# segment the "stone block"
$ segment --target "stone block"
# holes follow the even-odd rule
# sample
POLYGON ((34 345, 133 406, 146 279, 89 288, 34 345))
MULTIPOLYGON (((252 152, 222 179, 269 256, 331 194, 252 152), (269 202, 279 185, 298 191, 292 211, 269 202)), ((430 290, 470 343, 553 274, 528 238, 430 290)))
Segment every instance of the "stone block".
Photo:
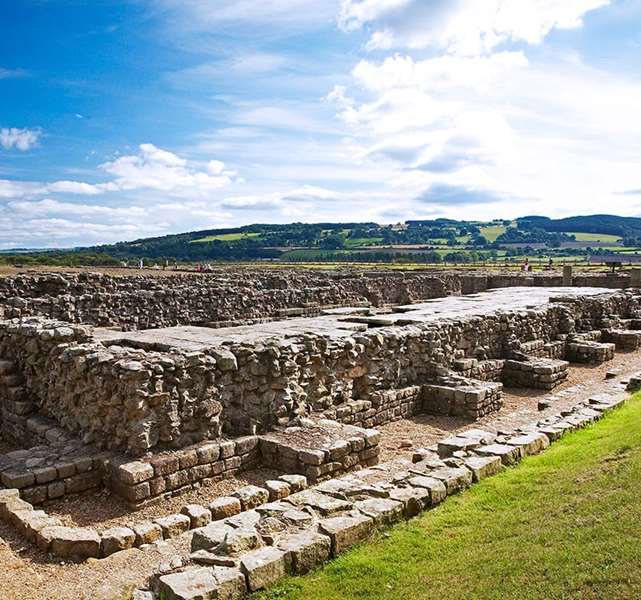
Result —
POLYGON ((212 600, 218 598, 218 593, 219 585, 212 568, 204 567, 193 568, 177 573, 173 573, 162 576, 158 579, 158 588, 160 596, 164 600, 212 600))
POLYGON ((126 485, 131 486, 144 482, 154 477, 154 469, 151 464, 140 461, 134 461, 118 465, 115 469, 115 475, 120 481, 126 485))
POLYGON ((238 498, 241 504, 242 510, 249 510, 261 505, 269 501, 270 495, 269 491, 263 488, 256 486, 250 485, 242 488, 234 492, 231 496, 238 498))
POLYGON ((331 552, 331 540, 329 537, 313 531, 306 531, 288 536, 278 542, 278 548, 289 554, 291 562, 291 570, 293 574, 302 575, 307 573, 316 567, 329 559, 331 552))
POLYGON ((101 544, 101 538, 94 530, 86 528, 76 528, 56 526, 52 527, 47 527, 39 531, 37 535, 37 544, 40 549, 61 558, 74 558, 78 559, 97 558, 100 556, 101 544))
POLYGON ((192 552, 200 550, 212 550, 219 546, 224 540, 227 535, 233 531, 233 527, 223 522, 214 522, 202 528, 194 530, 192 538, 191 547, 192 552))
POLYGON ((127 527, 115 527, 104 531, 101 535, 101 544, 102 556, 106 557, 117 552, 131 548, 134 546, 136 538, 136 533, 131 529, 127 527))
POLYGON ((176 537, 189 530, 191 523, 190 519, 188 516, 181 514, 174 514, 166 517, 155 519, 154 522, 161 527, 164 540, 176 537))
POLYGON ((249 591, 254 592, 268 587, 287 575, 290 570, 289 557, 288 552, 282 550, 274 547, 265 547, 245 554, 241 559, 241 570, 246 575, 249 591))
POLYGON ((429 491, 430 495, 430 504, 433 506, 438 504, 444 500, 447 495, 447 489, 443 481, 429 476, 415 476, 408 480, 409 485, 419 488, 423 488, 429 491))
POLYGON ((512 446, 501 444, 493 444, 481 447, 476 450, 476 453, 483 456, 496 456, 500 457, 503 464, 507 466, 513 465, 519 462, 523 455, 522 449, 518 446, 512 446))
POLYGON ((212 514, 210 510, 198 504, 188 504, 181 509, 181 514, 186 515, 190 520, 190 528, 193 529, 205 526, 211 522, 212 518, 212 514))
POLYGON ((374 520, 362 514, 352 514, 350 515, 340 516, 323 519, 319 522, 319 531, 329 537, 331 541, 332 556, 335 556, 343 552, 352 546, 368 537, 373 530, 374 520))
POLYGON ((464 460, 464 466, 472 472, 473 482, 478 482, 488 477, 498 473, 502 467, 502 462, 499 456, 487 456, 483 457, 478 456, 474 457, 469 457, 464 460))
POLYGON ((395 500, 402 503, 403 507, 403 511, 405 518, 410 518, 416 516, 431 505, 430 496, 430 490, 420 487, 406 487, 402 488, 398 487, 390 491, 390 499, 395 500))
POLYGON ((208 507, 211 512, 214 521, 233 516, 241 512, 242 508, 240 499, 233 497, 220 497, 210 503, 208 507))
POLYGON ((402 503, 391 499, 379 498, 370 498, 365 500, 361 500, 354 503, 355 508, 372 519, 377 527, 385 527, 389 526, 403 518, 404 507, 402 503))
POLYGON ((269 480, 265 482, 265 489, 267 489, 269 493, 269 500, 273 501, 285 498, 289 496, 291 492, 291 489, 289 484, 283 481, 275 480, 269 480))
POLYGON ((162 528, 157 524, 150 521, 144 521, 134 525, 133 530, 135 534, 135 546, 139 547, 147 544, 151 544, 163 539, 163 535, 162 528))

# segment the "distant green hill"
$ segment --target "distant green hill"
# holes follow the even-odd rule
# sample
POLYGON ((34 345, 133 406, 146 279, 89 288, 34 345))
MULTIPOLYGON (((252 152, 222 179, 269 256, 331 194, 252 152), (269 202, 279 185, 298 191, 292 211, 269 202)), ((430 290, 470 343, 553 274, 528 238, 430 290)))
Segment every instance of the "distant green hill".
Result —
POLYGON ((525 216, 515 221, 500 219, 485 222, 447 219, 413 220, 391 225, 381 225, 373 222, 256 224, 232 228, 201 230, 63 251, 14 251, 0 256, 0 262, 31 264, 106 264, 124 260, 173 261, 249 261, 260 260, 337 261, 373 261, 460 262, 529 255, 575 256, 586 255, 586 246, 593 245, 591 254, 615 250, 622 245, 628 248, 641 248, 641 218, 606 215, 591 215, 554 219, 543 216, 525 216))
POLYGON ((633 217, 623 217, 614 215, 601 214, 585 216, 576 216, 559 219, 552 219, 542 216, 528 216, 517 219, 518 227, 522 229, 538 228, 550 232, 577 232, 601 234, 608 234, 623 237, 641 237, 641 218, 633 217))

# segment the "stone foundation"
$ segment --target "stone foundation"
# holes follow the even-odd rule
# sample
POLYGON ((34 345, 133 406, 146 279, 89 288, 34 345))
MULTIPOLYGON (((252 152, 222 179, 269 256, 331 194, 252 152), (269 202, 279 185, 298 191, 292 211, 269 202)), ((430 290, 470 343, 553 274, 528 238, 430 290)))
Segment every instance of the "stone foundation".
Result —
POLYGON ((527 388, 551 390, 558 386, 566 380, 568 376, 569 362, 560 360, 539 358, 533 358, 527 361, 507 360, 505 362, 502 376, 504 384, 511 387, 523 387, 527 388))

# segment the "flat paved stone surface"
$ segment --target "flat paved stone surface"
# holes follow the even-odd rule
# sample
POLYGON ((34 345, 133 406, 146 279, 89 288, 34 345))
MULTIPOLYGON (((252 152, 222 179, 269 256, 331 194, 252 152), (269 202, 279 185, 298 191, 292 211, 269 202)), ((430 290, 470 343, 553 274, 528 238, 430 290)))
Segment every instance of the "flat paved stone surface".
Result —
POLYGON ((383 312, 376 314, 372 308, 369 315, 364 315, 362 308, 349 308, 316 317, 298 317, 243 326, 216 328, 193 326, 182 326, 127 332, 120 332, 107 329, 95 328, 95 339, 108 344, 131 343, 152 349, 165 350, 176 348, 188 351, 199 351, 218 346, 223 342, 256 343, 272 338, 290 338, 305 334, 314 333, 336 339, 350 336, 356 331, 365 331, 369 326, 391 326, 434 321, 444 319, 487 314, 500 310, 517 310, 539 307, 548 303, 551 296, 585 296, 618 291, 605 288, 577 287, 514 287, 497 289, 477 294, 441 298, 397 308, 400 312, 383 312))

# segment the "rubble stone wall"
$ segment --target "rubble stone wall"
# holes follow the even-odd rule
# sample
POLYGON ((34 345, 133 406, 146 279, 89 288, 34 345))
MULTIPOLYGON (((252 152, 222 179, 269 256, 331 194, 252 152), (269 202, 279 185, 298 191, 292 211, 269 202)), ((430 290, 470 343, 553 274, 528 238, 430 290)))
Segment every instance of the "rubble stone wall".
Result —
MULTIPOLYGON (((0 357, 17 365, 25 394, 42 415, 54 419, 65 429, 98 446, 139 455, 152 449, 180 448, 205 440, 217 439, 222 432, 234 435, 255 435, 289 423, 298 416, 340 408, 347 403, 362 400, 374 403, 381 393, 431 382, 461 358, 502 359, 534 339, 552 343, 560 336, 611 325, 613 315, 629 318, 638 316, 640 295, 621 291, 617 294, 556 302, 534 309, 400 327, 377 328, 335 340, 308 333, 295 338, 274 338, 256 345, 233 343, 201 352, 155 352, 118 346, 107 346, 92 340, 90 328, 37 318, 0 322, 0 357)), ((389 409, 382 400, 379 405, 382 412, 389 409)), ((7 402, 0 386, 0 403, 7 402)))
POLYGON ((190 324, 224 323, 286 316, 291 309, 311 310, 326 306, 370 304, 376 306, 411 303, 422 299, 437 298, 461 293, 461 279, 453 273, 374 272, 334 273, 297 270, 220 270, 206 274, 179 274, 160 277, 141 275, 118 277, 97 273, 83 273, 22 275, 0 278, 0 306, 6 318, 30 316, 42 316, 74 323, 121 327, 125 329, 143 329, 190 324))
MULTIPOLYGON (((521 286, 562 286, 563 277, 552 273, 502 273, 496 274, 443 271, 373 271, 361 270, 330 272, 284 269, 219 268, 208 274, 177 273, 165 276, 138 275, 116 276, 99 273, 49 273, 17 275, 0 278, 0 315, 6 319, 29 316, 41 316, 78 324, 117 327, 127 330, 193 324, 219 325, 303 314, 315 314, 324 306, 368 305, 379 306, 409 304, 420 300, 480 292, 495 288, 521 286)), ((627 274, 575 274, 574 285, 613 288, 626 288, 631 280, 627 274)))

